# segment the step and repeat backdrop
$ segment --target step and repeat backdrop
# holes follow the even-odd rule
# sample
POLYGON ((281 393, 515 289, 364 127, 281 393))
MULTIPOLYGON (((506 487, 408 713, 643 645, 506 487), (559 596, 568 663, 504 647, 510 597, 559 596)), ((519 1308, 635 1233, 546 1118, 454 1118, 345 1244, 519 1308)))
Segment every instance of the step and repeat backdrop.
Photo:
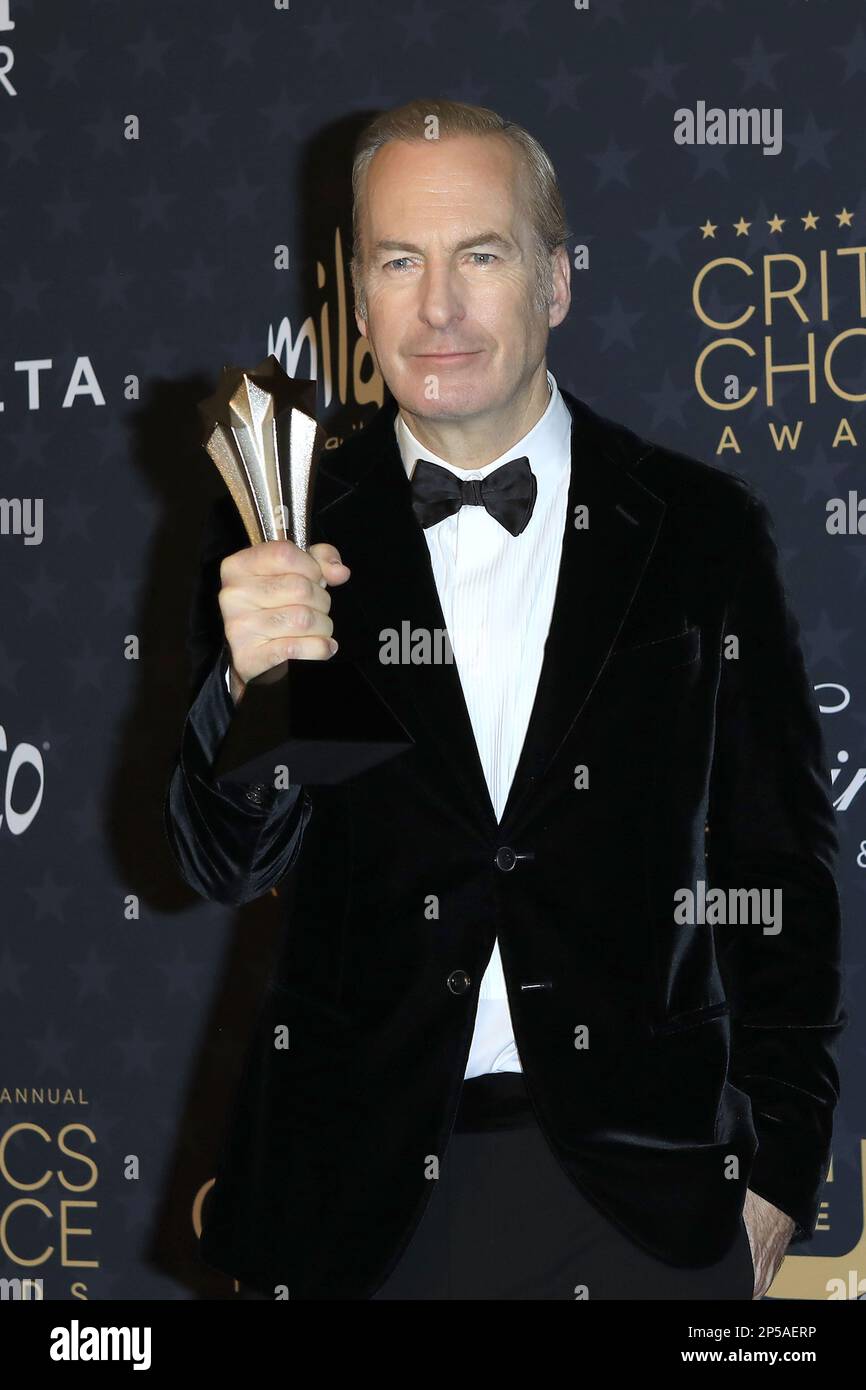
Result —
POLYGON ((572 230, 573 307, 550 341, 549 364, 563 387, 650 438, 748 478, 769 504, 833 768, 846 944, 847 1029, 841 1051, 842 1090, 816 1236, 785 1260, 770 1296, 790 1300, 854 1299, 866 1295, 866 1029, 862 1014, 866 885, 866 657, 863 610, 866 593, 866 194, 863 182, 866 19, 858 2, 690 0, 669 8, 626 0, 512 0, 394 6, 391 0, 186 0, 0 0, 0 1015, 0 1276, 41 1279, 44 1298, 62 1300, 232 1298, 234 1283, 198 1263, 197 1239, 225 1117, 278 940, 283 905, 272 895, 239 910, 201 901, 180 881, 162 831, 162 807, 193 680, 185 644, 204 520, 222 485, 200 445, 196 403, 213 392, 223 364, 255 365, 272 351, 290 374, 314 379, 331 447, 366 423, 383 399, 383 384, 352 316, 350 164, 357 129, 374 111, 420 96, 448 96, 489 106, 525 125, 546 146, 558 171, 572 230))

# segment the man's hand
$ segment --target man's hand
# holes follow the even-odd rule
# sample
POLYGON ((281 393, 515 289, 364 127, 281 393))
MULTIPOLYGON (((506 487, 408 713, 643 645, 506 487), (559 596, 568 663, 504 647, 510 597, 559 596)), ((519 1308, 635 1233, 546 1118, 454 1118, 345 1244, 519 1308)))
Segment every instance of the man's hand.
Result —
POLYGON ((287 660, 327 660, 332 655, 331 636, 334 627, 328 613, 331 601, 327 586, 346 582, 350 573, 334 546, 321 542, 304 551, 286 538, 246 547, 222 560, 219 602, 231 655, 230 676, 232 698, 237 705, 248 681, 287 660))
POLYGON ((747 1189, 743 1212, 743 1217, 749 1240, 755 1272, 755 1284, 753 1300, 761 1299, 770 1287, 783 1260, 796 1224, 790 1217, 751 1189, 747 1189))

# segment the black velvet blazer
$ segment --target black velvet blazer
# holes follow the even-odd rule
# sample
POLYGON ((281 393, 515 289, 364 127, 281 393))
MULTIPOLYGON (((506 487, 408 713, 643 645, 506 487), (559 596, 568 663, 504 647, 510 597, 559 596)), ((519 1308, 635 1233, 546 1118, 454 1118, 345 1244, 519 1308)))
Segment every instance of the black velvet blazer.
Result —
POLYGON ((495 819, 455 665, 383 665, 378 658, 382 628, 445 629, 424 535, 413 514, 388 400, 366 428, 322 459, 309 539, 334 542, 353 575, 330 594, 339 661, 355 663, 415 741, 406 753, 337 787, 250 790, 214 786, 210 765, 232 718, 217 597, 220 558, 246 544, 229 499, 216 507, 193 634, 196 690, 166 801, 166 831, 183 878, 208 900, 241 905, 294 874, 294 902, 276 972, 259 1016, 205 1213, 201 1252, 207 1263, 267 1292, 285 1284, 291 1298, 370 1298, 397 1263, 430 1197, 429 1155, 445 1159, 471 1041, 480 981, 498 935, 517 1047, 538 1121, 566 1173, 603 1213, 650 1253, 685 1266, 718 1261, 735 1239, 747 1185, 795 1219, 797 1241, 813 1233, 838 1094, 837 1039, 848 1018, 842 1000, 834 811, 818 712, 780 575, 767 507, 742 478, 646 441, 563 392, 573 418, 571 481, 555 604, 531 720, 501 823, 495 819), (675 921, 675 892, 703 883, 712 888, 782 890, 782 928, 675 921), (289 1048, 274 1048, 275 1027, 289 1026, 289 1048), (579 506, 588 506, 589 527, 572 524, 579 506), (575 787, 577 767, 588 768, 589 787, 575 787))

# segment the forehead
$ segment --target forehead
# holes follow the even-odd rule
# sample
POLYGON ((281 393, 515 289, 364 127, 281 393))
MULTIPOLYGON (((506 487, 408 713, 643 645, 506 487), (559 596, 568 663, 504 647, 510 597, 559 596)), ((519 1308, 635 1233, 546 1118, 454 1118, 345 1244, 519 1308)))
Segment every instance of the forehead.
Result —
POLYGON ((476 214, 486 227, 499 218, 513 225, 520 221, 523 210, 523 184, 521 162, 514 146, 503 136, 496 134, 481 136, 454 136, 439 140, 389 141, 376 152, 369 166, 364 211, 373 235, 397 234, 402 228, 392 225, 396 221, 447 214, 457 221, 476 214))

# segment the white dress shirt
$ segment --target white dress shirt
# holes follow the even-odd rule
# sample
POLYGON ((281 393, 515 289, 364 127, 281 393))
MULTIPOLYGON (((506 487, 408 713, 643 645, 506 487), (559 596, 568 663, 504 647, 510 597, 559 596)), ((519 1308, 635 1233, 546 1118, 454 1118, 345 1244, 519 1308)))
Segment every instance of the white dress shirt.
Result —
MULTIPOLYGON (((532 710, 553 609, 566 516, 571 463, 571 415, 551 372, 546 372, 551 395, 546 410, 534 427, 498 458, 478 470, 456 468, 417 442, 398 410, 394 429, 406 473, 411 478, 417 458, 426 458, 465 479, 482 479, 511 459, 526 455, 537 481, 537 496, 531 519, 520 536, 512 536, 483 506, 469 505, 424 530, 440 602, 496 819, 501 820, 532 710)), ((500 1071, 523 1071, 515 1043, 500 953, 497 939, 481 984, 474 1032, 465 1077, 500 1071)))
MULTIPOLYGON (((553 609, 566 516, 571 463, 571 416, 551 372, 547 372, 550 397, 545 412, 532 429, 498 458, 478 470, 457 469, 417 441, 398 410, 394 430, 407 476, 411 478, 417 458, 426 458, 465 479, 482 479, 512 458, 526 455, 537 481, 537 496, 531 519, 520 536, 513 536, 481 506, 468 505, 424 531, 443 614, 496 819, 501 820, 532 710, 553 609)), ((480 986, 478 1009, 465 1079, 488 1072, 523 1071, 515 1043, 499 947, 497 939, 480 986)))

